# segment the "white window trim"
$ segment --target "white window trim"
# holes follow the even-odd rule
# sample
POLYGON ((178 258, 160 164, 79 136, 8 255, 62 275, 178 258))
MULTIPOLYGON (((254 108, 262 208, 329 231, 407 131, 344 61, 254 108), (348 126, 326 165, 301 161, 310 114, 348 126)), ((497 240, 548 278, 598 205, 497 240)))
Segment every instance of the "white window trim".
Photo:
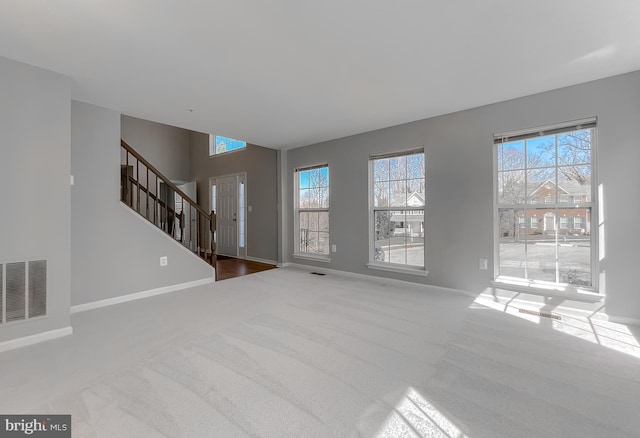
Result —
POLYGON ((530 221, 529 226, 529 228, 538 228, 538 218, 535 216, 529 216, 530 221))
POLYGON ((559 219, 558 223, 559 227, 559 229, 569 229, 569 218, 565 216, 562 216, 557 219, 559 219), (563 223, 564 221, 564 225, 563 223))
MULTIPOLYGON (((491 281, 492 286, 523 292, 570 298, 579 298, 585 295, 596 295, 600 298, 605 297, 605 292, 601 291, 599 283, 600 271, 598 262, 600 249, 599 244, 599 219, 602 207, 599 200, 599 191, 597 169, 597 117, 587 119, 563 123, 542 128, 538 128, 499 134, 494 134, 494 138, 506 138, 510 136, 543 131, 579 125, 583 123, 592 125, 593 133, 591 151, 591 201, 578 203, 572 206, 576 208, 591 208, 591 269, 592 285, 588 287, 578 287, 568 284, 524 279, 499 275, 499 251, 498 208, 514 208, 525 209, 528 207, 521 205, 498 204, 498 148, 495 143, 493 148, 494 186, 493 190, 494 238, 494 275, 491 281)), ((531 210, 546 208, 541 206, 530 208, 531 210)))
MULTIPOLYGON (((311 168, 327 167, 329 172, 329 163, 320 163, 313 165, 296 167, 294 171, 294 248, 293 257, 306 260, 325 262, 330 262, 331 244, 331 215, 330 211, 331 201, 331 197, 329 194, 329 206, 326 208, 300 208, 299 200, 300 190, 298 172, 311 168), (329 254, 312 253, 300 251, 300 211, 317 212, 325 212, 329 213, 329 229, 328 233, 329 237, 329 254)), ((331 191, 331 181, 329 178, 329 184, 327 188, 331 191)))
POLYGON ((293 256, 295 258, 306 260, 316 261, 329 263, 331 259, 330 259, 329 255, 317 254, 311 253, 307 253, 297 252, 299 253, 294 253, 293 256))
MULTIPOLYGON (((376 159, 386 158, 382 155, 380 156, 370 156, 368 166, 369 171, 368 186, 368 212, 369 234, 369 260, 366 265, 370 269, 421 276, 427 276, 428 272, 426 269, 426 225, 423 240, 423 266, 418 266, 402 264, 384 263, 374 261, 375 244, 374 240, 375 232, 375 211, 396 211, 403 210, 406 212, 412 211, 421 213, 424 221, 426 217, 426 203, 421 207, 374 207, 373 194, 373 189, 375 185, 373 163, 376 159)), ((424 153, 424 146, 403 151, 392 152, 388 154, 389 158, 396 156, 405 156, 417 153, 424 153)), ((426 176, 425 178, 425 193, 426 191, 426 176)), ((426 166, 426 155, 425 157, 425 168, 426 166)))
POLYGON ((418 267, 413 267, 410 265, 403 265, 388 263, 389 264, 384 264, 377 262, 369 262, 366 266, 370 269, 386 271, 412 275, 419 276, 427 276, 428 272, 424 268, 418 267))

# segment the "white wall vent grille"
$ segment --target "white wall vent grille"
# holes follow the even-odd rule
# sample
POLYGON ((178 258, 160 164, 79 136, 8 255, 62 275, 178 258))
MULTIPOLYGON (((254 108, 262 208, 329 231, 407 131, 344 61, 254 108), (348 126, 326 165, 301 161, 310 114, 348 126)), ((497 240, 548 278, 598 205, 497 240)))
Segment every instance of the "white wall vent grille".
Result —
POLYGON ((34 260, 36 261, 13 262, 0 264, 0 323, 8 323, 46 315, 47 303, 47 264, 46 260, 34 260))

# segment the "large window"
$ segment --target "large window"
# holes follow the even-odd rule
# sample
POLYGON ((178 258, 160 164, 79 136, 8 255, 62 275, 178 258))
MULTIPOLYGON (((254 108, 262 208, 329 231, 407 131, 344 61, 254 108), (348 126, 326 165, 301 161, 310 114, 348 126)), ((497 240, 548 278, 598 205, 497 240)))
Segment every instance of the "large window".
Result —
POLYGON ((531 283, 566 285, 595 290, 594 261, 596 223, 594 219, 595 210, 593 171, 593 153, 595 137, 595 118, 526 132, 497 135, 494 140, 496 145, 497 173, 496 211, 497 219, 497 276, 501 278, 516 278, 531 283), (528 227, 521 227, 523 217, 528 227))
POLYGON ((381 266, 404 268, 411 268, 424 271, 424 246, 425 242, 424 225, 425 193, 425 158, 423 149, 399 153, 374 156, 370 157, 370 168, 371 244, 370 267, 381 266))
POLYGON ((295 213, 296 217, 296 254, 326 257, 329 253, 329 169, 327 164, 322 165, 300 168, 295 171, 296 191, 295 213))
POLYGON ((226 137, 214 135, 209 135, 209 155, 211 156, 240 149, 246 148, 246 142, 239 140, 237 140, 226 137))

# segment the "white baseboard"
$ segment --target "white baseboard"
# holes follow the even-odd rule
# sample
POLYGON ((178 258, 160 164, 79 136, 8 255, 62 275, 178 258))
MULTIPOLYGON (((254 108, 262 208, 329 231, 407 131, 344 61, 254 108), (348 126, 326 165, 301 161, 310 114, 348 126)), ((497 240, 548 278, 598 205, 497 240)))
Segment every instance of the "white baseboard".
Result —
POLYGON ((405 285, 420 286, 446 293, 466 296, 475 298, 478 295, 467 291, 420 283, 379 276, 350 272, 302 264, 292 263, 286 263, 286 267, 290 267, 311 272, 320 272, 320 273, 340 275, 347 277, 372 281, 382 281, 393 284, 400 285, 405 285))
POLYGON ((73 330, 71 326, 63 328, 49 331, 33 335, 23 337, 2 342, 0 342, 0 352, 3 352, 27 346, 32 345, 51 340, 67 336, 72 334, 73 330))
POLYGON ((277 267, 281 268, 293 266, 291 262, 284 262, 282 263, 277 263, 277 267))
POLYGON ((623 317, 612 315, 608 315, 608 320, 611 322, 627 325, 639 326, 640 328, 640 319, 635 318, 623 317))
POLYGON ((253 257, 247 256, 246 255, 245 259, 251 261, 268 264, 274 265, 278 265, 277 261, 270 260, 253 257))
POLYGON ((213 278, 204 278, 206 279, 197 280, 158 288, 125 295, 107 299, 71 306, 71 312, 72 314, 104 307, 122 303, 178 291, 189 288, 207 284, 215 282, 213 278))

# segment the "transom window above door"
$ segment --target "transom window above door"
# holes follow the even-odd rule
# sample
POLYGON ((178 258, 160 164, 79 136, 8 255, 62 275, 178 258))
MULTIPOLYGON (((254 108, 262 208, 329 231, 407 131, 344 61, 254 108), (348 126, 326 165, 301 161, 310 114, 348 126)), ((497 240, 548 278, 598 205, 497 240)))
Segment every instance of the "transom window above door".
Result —
POLYGON ((222 136, 214 135, 209 135, 209 155, 212 156, 246 148, 246 142, 222 136))

